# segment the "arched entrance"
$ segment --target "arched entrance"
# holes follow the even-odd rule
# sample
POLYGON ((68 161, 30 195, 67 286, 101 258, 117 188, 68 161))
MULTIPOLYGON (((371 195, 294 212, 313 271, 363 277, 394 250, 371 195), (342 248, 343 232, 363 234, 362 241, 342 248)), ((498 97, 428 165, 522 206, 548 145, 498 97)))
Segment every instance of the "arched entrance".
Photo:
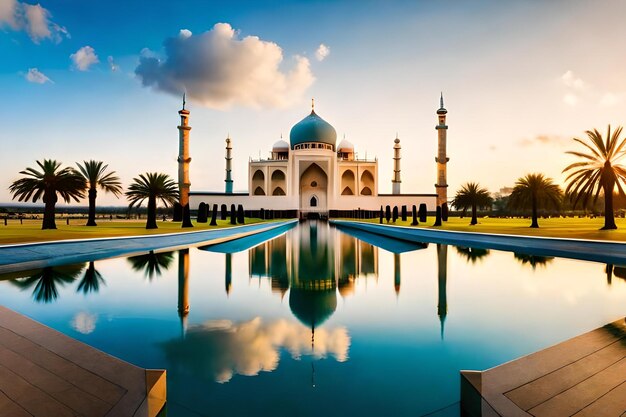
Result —
POLYGON ((327 209, 327 199, 328 177, 325 171, 316 163, 313 163, 302 172, 300 179, 300 210, 302 214, 311 213, 320 213, 320 215, 326 215, 327 209))

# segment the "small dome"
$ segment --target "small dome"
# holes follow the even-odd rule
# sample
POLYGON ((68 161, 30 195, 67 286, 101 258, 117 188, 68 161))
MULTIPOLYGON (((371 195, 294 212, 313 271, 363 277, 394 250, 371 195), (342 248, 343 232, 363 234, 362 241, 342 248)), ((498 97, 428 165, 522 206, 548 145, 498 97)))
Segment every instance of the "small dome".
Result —
POLYGON ((313 111, 309 115, 293 126, 290 132, 290 141, 292 149, 293 149, 295 145, 310 142, 324 143, 335 146, 337 135, 334 127, 320 117, 313 111))
POLYGON ((289 148, 289 143, 282 139, 279 139, 273 146, 273 151, 287 151, 289 148))
POLYGON ((338 150, 349 150, 353 151, 354 150, 354 146, 351 142, 344 138, 339 144, 337 147, 338 150))

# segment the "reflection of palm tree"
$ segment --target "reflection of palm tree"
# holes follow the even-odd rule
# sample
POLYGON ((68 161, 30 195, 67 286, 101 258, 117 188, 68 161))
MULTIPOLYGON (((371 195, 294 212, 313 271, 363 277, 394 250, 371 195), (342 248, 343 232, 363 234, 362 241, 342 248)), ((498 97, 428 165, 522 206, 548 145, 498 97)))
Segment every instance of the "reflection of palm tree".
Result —
POLYGON ((457 253, 473 264, 478 260, 482 260, 482 258, 486 257, 491 252, 487 249, 475 248, 470 247, 456 246, 457 253))
POLYGON ((99 290, 101 284, 106 285, 104 280, 100 273, 95 269, 95 265, 92 260, 86 270, 84 275, 77 288, 77 292, 82 292, 86 295, 92 292, 96 294, 99 290))
POLYGON ((69 265, 56 267, 46 267, 25 278, 18 279, 11 281, 12 284, 23 290, 27 289, 34 286, 33 291, 33 299, 38 302, 48 303, 54 301, 58 298, 58 285, 63 286, 74 281, 78 277, 85 267, 84 264, 69 265))
POLYGON ((162 275, 162 270, 168 270, 174 258, 173 252, 167 252, 155 253, 154 251, 150 251, 149 253, 128 258, 128 261, 133 269, 138 272, 143 271, 146 277, 151 281, 153 277, 162 275))
POLYGON ((514 257, 523 264, 527 264, 531 265, 534 270, 538 266, 546 266, 546 264, 552 261, 554 257, 539 256, 520 253, 514 253, 514 257))

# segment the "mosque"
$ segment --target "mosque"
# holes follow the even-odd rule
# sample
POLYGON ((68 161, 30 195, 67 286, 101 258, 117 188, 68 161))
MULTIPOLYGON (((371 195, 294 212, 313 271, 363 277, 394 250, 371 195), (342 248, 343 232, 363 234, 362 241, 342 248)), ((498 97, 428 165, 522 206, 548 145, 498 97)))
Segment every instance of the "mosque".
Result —
POLYGON ((441 96, 436 129, 438 133, 438 152, 435 159, 437 167, 437 182, 434 193, 401 193, 401 145, 398 136, 393 142, 393 161, 392 194, 379 193, 379 180, 378 159, 357 158, 353 144, 344 138, 338 144, 336 129, 316 113, 313 101, 311 112, 291 128, 288 141, 281 139, 273 145, 268 158, 250 159, 248 165, 248 192, 233 192, 232 168, 233 142, 230 137, 226 139, 226 172, 224 192, 191 191, 189 176, 189 132, 189 111, 184 108, 179 111, 181 122, 179 128, 179 174, 180 204, 187 213, 198 208, 201 203, 222 205, 241 204, 247 210, 278 210, 289 212, 298 217, 327 218, 338 212, 358 209, 373 212, 387 205, 400 207, 404 205, 410 210, 413 205, 425 204, 430 212, 447 202, 446 165, 449 159, 446 154, 446 110, 441 96))

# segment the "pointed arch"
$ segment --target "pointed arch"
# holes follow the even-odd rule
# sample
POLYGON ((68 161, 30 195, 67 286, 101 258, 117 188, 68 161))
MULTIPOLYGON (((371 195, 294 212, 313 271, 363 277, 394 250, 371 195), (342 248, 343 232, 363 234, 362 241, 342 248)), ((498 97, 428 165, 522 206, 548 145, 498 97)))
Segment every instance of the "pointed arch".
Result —
POLYGON ((272 193, 273 196, 282 196, 286 195, 284 190, 280 187, 276 187, 272 193))
POLYGON ((371 196, 372 195, 372 191, 369 187, 365 186, 361 191, 361 195, 371 196))
POLYGON ((257 186, 254 191, 254 195, 261 196, 262 196, 266 195, 262 187, 261 186, 257 186))
POLYGON ((352 190, 349 186, 346 186, 343 190, 341 194, 342 195, 354 195, 354 194, 352 190))

